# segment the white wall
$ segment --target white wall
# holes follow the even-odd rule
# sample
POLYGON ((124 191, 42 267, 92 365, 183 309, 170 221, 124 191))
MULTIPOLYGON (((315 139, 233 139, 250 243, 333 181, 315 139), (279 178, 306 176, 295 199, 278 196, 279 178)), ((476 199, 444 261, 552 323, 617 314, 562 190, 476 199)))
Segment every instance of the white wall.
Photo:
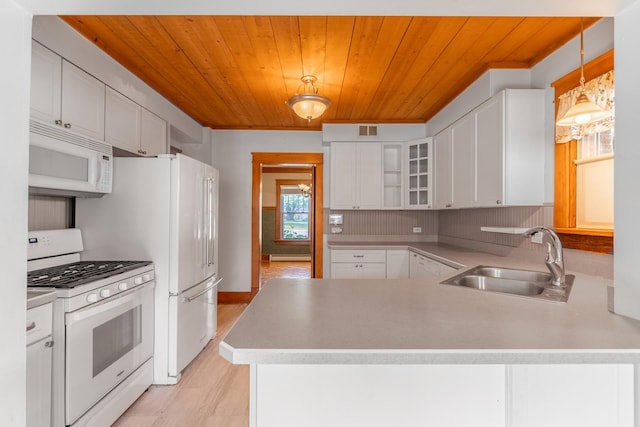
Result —
POLYGON ((640 320, 640 277, 637 272, 640 259, 638 244, 640 240, 640 224, 638 217, 640 210, 640 201, 638 161, 640 157, 640 144, 638 136, 638 99, 640 99, 640 85, 638 81, 638 70, 640 70, 640 56, 637 49, 640 44, 640 1, 635 4, 616 17, 615 37, 616 97, 616 137, 614 182, 615 180, 614 199, 615 247, 614 268, 615 290, 615 312, 640 320))
POLYGON ((220 170, 220 225, 219 256, 220 276, 224 278, 220 291, 250 292, 251 284, 251 245, 252 171, 251 152, 323 152, 321 132, 311 131, 251 131, 213 130, 212 135, 212 165, 220 170))
POLYGON ((0 353, 0 426, 19 426, 25 424, 25 374, 26 340, 25 336, 26 314, 27 203, 28 167, 28 130, 31 47, 31 15, 11 0, 2 0, 0 4, 0 43, 4 66, 0 72, 0 127, 2 134, 0 165, 0 262, 2 269, 0 308, 0 341, 2 345, 0 353))

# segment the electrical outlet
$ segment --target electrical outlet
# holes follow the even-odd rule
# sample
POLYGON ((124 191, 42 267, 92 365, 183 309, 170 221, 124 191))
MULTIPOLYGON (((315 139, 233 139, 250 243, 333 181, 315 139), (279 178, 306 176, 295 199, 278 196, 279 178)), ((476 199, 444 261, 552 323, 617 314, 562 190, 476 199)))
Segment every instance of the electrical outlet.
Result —
POLYGON ((343 228, 334 226, 332 227, 331 228, 331 233, 333 234, 337 234, 342 233, 342 229, 343 228))
POLYGON ((531 242, 533 243, 542 244, 543 242, 543 233, 541 232, 536 232, 538 233, 534 233, 531 237, 531 242))
POLYGON ((422 231, 422 227, 413 227, 413 233, 421 233, 422 231))

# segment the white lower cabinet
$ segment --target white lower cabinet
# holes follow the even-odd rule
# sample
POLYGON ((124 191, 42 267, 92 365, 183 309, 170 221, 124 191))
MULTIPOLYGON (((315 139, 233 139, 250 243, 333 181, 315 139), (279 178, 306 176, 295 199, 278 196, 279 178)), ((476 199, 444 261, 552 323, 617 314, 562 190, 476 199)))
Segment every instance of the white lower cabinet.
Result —
POLYGON ((409 251, 405 249, 386 250, 386 279, 400 279, 409 277, 409 270, 410 258, 409 251))
POLYGON ((508 365, 509 412, 508 425, 512 427, 532 427, 536 426, 555 427, 577 426, 584 427, 634 427, 634 365, 615 365, 508 365))
POLYGON ((331 277, 339 279, 351 279, 386 278, 386 250, 332 250, 331 257, 331 277))
POLYGON ((45 427, 51 425, 51 402, 52 396, 51 392, 52 370, 52 304, 49 303, 27 310, 26 340, 27 338, 26 361, 26 427, 45 427))
POLYGON ((462 427, 569 427, 634 427, 634 405, 639 409, 634 396, 634 365, 379 365, 292 365, 270 364, 266 365, 251 365, 251 425, 259 427, 316 426, 433 426, 462 427))
POLYGON ((456 269, 440 262, 411 251, 410 255, 409 276, 412 279, 437 279, 445 276, 455 271, 456 269))

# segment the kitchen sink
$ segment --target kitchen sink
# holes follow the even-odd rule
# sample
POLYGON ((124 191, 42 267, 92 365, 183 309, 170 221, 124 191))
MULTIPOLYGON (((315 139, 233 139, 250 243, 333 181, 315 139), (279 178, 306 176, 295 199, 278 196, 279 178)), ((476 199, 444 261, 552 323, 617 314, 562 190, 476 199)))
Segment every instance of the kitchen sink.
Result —
POLYGON ((551 285, 552 278, 551 274, 543 272, 488 266, 478 266, 441 282, 442 284, 453 285, 484 291, 503 293, 549 301, 566 302, 570 293, 575 276, 566 274, 565 287, 560 287, 551 285))

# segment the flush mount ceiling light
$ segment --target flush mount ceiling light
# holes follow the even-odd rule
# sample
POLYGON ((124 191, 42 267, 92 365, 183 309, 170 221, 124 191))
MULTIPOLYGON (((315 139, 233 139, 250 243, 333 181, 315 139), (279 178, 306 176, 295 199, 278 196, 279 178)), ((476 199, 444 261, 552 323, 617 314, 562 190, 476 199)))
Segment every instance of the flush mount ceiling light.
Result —
POLYGON ((570 108, 561 119, 556 122, 556 126, 568 126, 583 125, 596 122, 607 118, 611 116, 611 112, 604 109, 589 100, 585 92, 584 63, 584 56, 583 23, 581 20, 580 47, 580 70, 581 74, 580 81, 580 93, 576 101, 575 105, 570 108))
POLYGON ((314 76, 310 75, 306 75, 301 78, 303 83, 298 90, 300 92, 290 98, 286 103, 299 117, 305 119, 309 122, 313 119, 319 118, 330 105, 330 100, 326 97, 318 95, 318 90, 313 83, 318 79, 314 76))

